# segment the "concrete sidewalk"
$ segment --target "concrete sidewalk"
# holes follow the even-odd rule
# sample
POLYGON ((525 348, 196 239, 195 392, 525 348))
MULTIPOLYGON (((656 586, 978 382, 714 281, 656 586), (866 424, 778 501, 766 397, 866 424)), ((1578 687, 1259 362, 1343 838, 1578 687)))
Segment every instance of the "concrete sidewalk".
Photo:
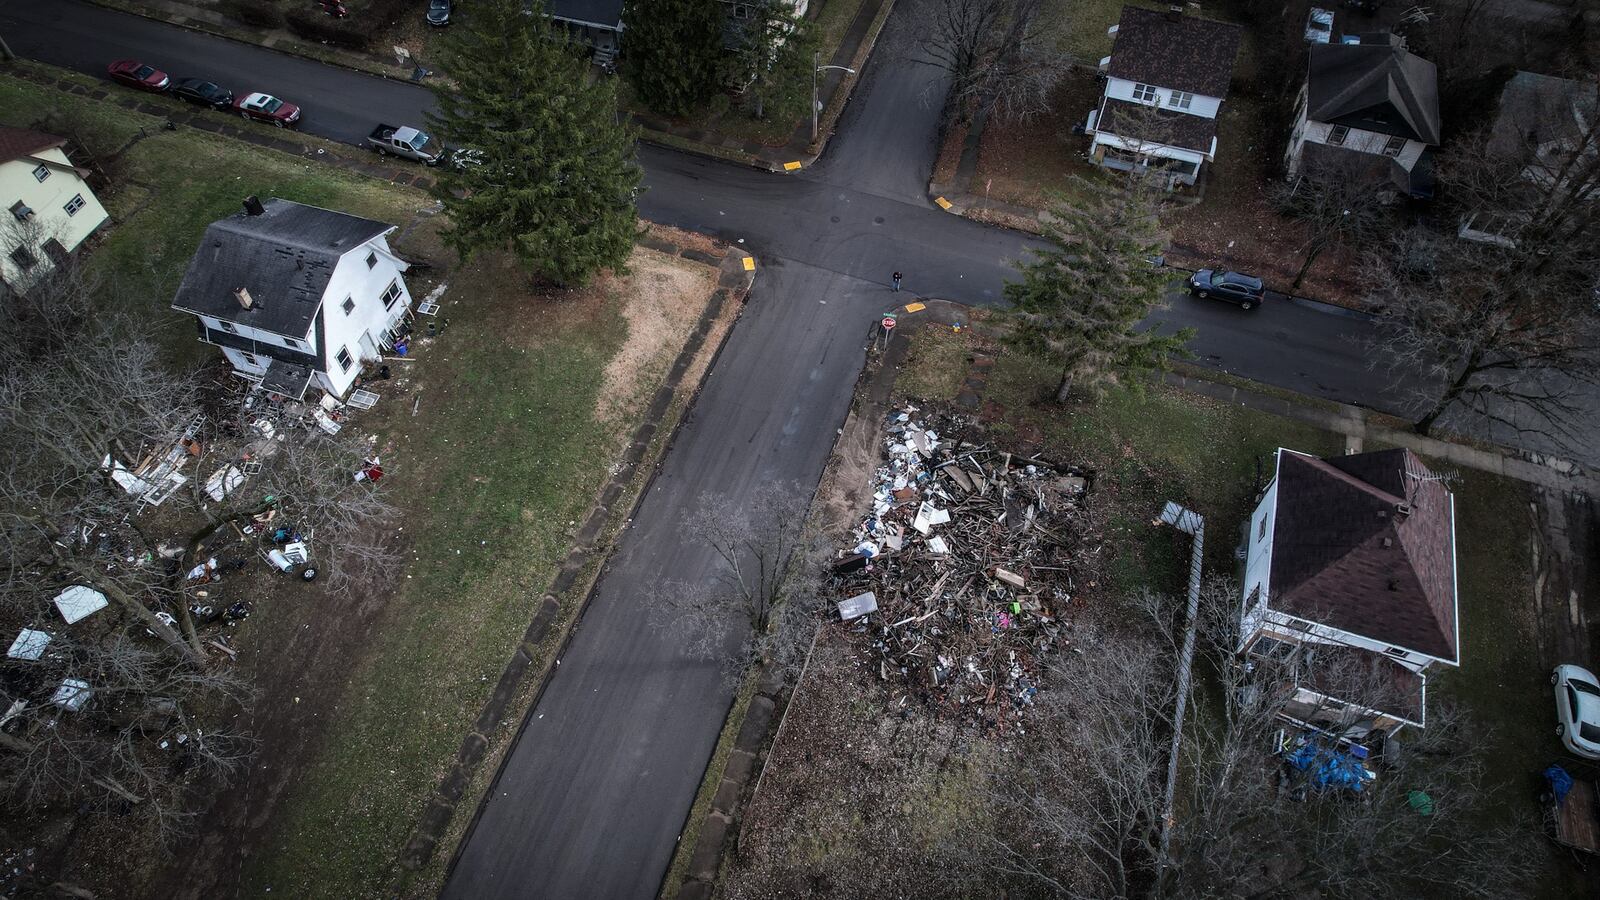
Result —
POLYGON ((1334 410, 1322 406, 1329 401, 1293 400, 1282 392, 1272 394, 1210 380, 1192 372, 1168 372, 1163 379, 1166 383, 1195 393, 1321 427, 1357 442, 1371 441, 1408 448, 1420 455, 1491 473, 1562 492, 1576 492, 1600 498, 1600 479, 1571 462, 1554 458, 1530 457, 1508 448, 1488 448, 1419 435, 1411 431, 1392 428, 1369 421, 1370 410, 1345 404, 1334 404, 1334 410))

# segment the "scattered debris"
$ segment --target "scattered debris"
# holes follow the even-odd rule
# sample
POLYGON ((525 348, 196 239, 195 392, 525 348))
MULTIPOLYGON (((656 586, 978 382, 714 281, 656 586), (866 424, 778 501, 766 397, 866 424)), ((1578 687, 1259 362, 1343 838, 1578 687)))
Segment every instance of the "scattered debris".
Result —
POLYGON ((833 563, 841 619, 868 639, 870 666, 882 680, 903 684, 906 696, 952 714, 976 717, 983 727, 1005 731, 1014 727, 1041 687, 1040 654, 1068 645, 1065 613, 1079 589, 1090 587, 1099 550, 1084 501, 1093 485, 1094 473, 997 450, 961 437, 973 427, 958 416, 941 416, 929 425, 913 419, 915 407, 889 414, 885 462, 876 470, 872 511, 851 534, 849 551, 833 563))

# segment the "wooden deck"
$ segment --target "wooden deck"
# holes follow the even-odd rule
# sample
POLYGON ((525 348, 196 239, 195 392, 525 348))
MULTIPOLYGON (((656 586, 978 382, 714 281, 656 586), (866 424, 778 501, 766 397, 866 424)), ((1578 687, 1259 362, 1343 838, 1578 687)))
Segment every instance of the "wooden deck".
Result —
POLYGON ((1587 778, 1576 778, 1573 786, 1557 816, 1558 840, 1575 848, 1594 852, 1600 851, 1600 821, 1597 817, 1597 795, 1595 782, 1587 778))

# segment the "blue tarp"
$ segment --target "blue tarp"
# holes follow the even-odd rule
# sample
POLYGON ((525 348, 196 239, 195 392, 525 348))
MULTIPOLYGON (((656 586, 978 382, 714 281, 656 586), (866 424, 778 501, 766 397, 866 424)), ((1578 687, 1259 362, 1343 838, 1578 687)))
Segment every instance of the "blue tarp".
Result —
POLYGON ((1320 788, 1341 788, 1361 793, 1370 777, 1360 760, 1342 748, 1326 748, 1314 742, 1306 742, 1286 756, 1286 761, 1295 768, 1308 773, 1311 783, 1320 788))
POLYGON ((1572 788, 1574 783, 1572 776, 1559 765, 1551 765, 1543 773, 1545 779, 1554 798, 1557 807, 1561 806, 1572 788))

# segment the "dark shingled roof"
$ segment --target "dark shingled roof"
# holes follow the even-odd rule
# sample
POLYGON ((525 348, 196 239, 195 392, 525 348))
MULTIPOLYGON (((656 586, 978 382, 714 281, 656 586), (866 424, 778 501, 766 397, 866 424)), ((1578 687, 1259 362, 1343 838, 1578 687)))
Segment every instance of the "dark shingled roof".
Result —
POLYGON ((1129 101, 1107 98, 1103 104, 1101 114, 1096 123, 1096 129, 1132 139, 1165 144, 1209 154, 1216 131, 1216 120, 1129 101))
POLYGON ((1301 686, 1343 702, 1377 710, 1419 725, 1425 723, 1425 676, 1411 670, 1385 654, 1360 648, 1318 644, 1315 648, 1316 661, 1302 679, 1301 686))
POLYGON ((0 163, 8 162, 46 150, 64 145, 66 140, 60 137, 28 129, 9 127, 0 127, 0 163))
POLYGON ((1411 451, 1398 448, 1322 460, 1290 451, 1280 451, 1268 606, 1303 619, 1453 662, 1458 659, 1456 636, 1455 557, 1452 496, 1411 451))
POLYGON ((298 401, 303 398, 313 373, 309 367, 274 358, 269 364, 260 385, 267 392, 280 395, 290 400, 298 401))
POLYGON ((250 216, 242 211, 209 225, 173 300, 175 308, 286 336, 304 338, 309 330, 336 264, 344 253, 395 228, 389 224, 275 198, 266 201, 264 215, 250 216), (244 309, 235 295, 238 288, 246 288, 254 301, 251 309, 244 309))
POLYGON ((622 19, 624 0, 548 0, 545 8, 546 14, 554 18, 603 26, 620 30, 622 19))
POLYGON ((1306 141, 1302 148, 1302 164, 1308 172, 1317 169, 1328 170, 1343 178, 1357 178, 1371 181, 1375 191, 1387 185, 1411 196, 1426 197, 1431 196, 1433 188, 1431 148, 1425 149, 1410 171, 1406 170, 1396 159, 1376 154, 1365 153, 1351 148, 1306 141))
POLYGON ((1437 145, 1440 139, 1440 118, 1435 65, 1390 42, 1380 43, 1311 45, 1309 58, 1307 118, 1311 120, 1407 138, 1437 145))
POLYGON ((1124 6, 1112 50, 1109 73, 1112 77, 1220 98, 1226 96, 1241 37, 1239 26, 1188 15, 1124 6))

